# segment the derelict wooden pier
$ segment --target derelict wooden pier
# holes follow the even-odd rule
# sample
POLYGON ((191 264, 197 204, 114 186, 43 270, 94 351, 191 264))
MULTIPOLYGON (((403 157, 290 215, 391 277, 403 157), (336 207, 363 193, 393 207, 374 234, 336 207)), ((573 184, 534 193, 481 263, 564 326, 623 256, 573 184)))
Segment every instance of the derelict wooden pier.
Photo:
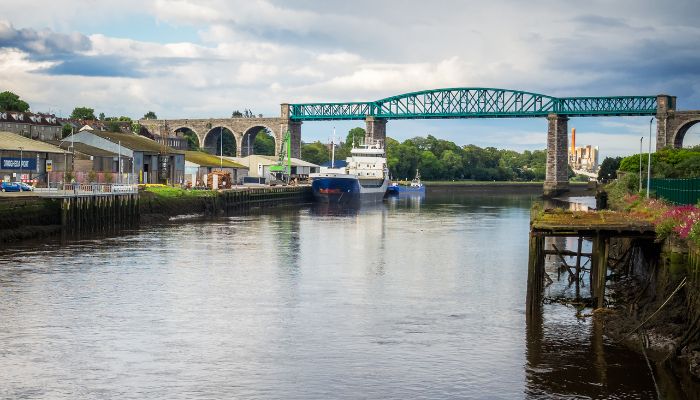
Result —
POLYGON ((529 240, 528 278, 526 307, 528 315, 537 312, 542 304, 545 281, 548 277, 545 268, 545 260, 547 256, 558 256, 562 263, 577 280, 581 278, 582 258, 590 258, 590 292, 596 308, 604 307, 606 278, 609 261, 610 240, 614 238, 640 238, 653 239, 656 235, 654 225, 649 221, 634 217, 626 213, 607 211, 592 212, 582 211, 549 211, 539 212, 532 210, 529 240), (573 237, 578 239, 577 251, 563 249, 545 250, 545 243, 547 237, 573 237), (588 253, 581 252, 583 239, 592 240, 592 250, 588 253), (575 266, 569 266, 564 260, 564 256, 576 257, 575 266))

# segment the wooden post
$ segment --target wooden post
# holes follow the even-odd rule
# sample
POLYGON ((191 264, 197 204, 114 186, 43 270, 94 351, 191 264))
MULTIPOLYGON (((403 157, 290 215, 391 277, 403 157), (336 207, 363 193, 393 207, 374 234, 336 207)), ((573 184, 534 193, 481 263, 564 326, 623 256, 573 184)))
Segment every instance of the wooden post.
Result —
POLYGON ((544 272, 544 237, 536 235, 531 232, 529 239, 528 277, 527 286, 526 313, 537 313, 541 307, 544 272))
POLYGON ((581 258, 583 237, 579 236, 578 239, 577 253, 576 257, 575 272, 576 276, 575 289, 576 300, 580 298, 580 280, 581 258))
POLYGON ((605 287, 607 271, 607 262, 609 250, 609 239, 598 234, 593 239, 593 247, 591 265, 591 281, 590 283, 591 297, 596 299, 596 307, 600 308, 604 306, 605 291, 605 287))

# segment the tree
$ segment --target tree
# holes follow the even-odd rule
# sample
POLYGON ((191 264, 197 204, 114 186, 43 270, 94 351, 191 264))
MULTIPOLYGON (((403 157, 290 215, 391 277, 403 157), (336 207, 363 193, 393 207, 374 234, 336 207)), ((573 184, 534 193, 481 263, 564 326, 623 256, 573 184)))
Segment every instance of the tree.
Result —
POLYGON ((424 150, 421 154, 421 156, 419 164, 419 168, 421 172, 421 176, 429 180, 435 180, 443 178, 443 167, 440 161, 433 153, 428 150, 424 150))
POLYGON ((461 179, 463 176, 462 172, 463 170, 463 162, 461 157, 457 153, 452 150, 447 150, 443 151, 440 160, 444 169, 444 173, 443 178, 448 179, 461 179))
POLYGON ((606 157, 601 164, 598 175, 598 179, 602 181, 606 181, 612 179, 617 179, 617 171, 619 168, 623 157, 606 157))
POLYGON ((111 132, 121 132, 121 125, 116 121, 108 121, 106 125, 107 130, 111 132))
POLYGON ((184 138, 186 138, 188 143, 188 149, 193 151, 197 151, 200 150, 199 143, 199 139, 194 131, 193 131, 189 129, 185 128, 182 133, 184 138))
POLYGON ((395 154, 391 154, 388 158, 397 160, 393 167, 390 167, 393 176, 399 179, 412 179, 414 176, 419 163, 421 159, 421 153, 411 140, 407 140, 395 147, 395 154))
POLYGON ((238 110, 234 110, 232 113, 231 118, 239 118, 243 117, 243 113, 242 113, 238 110))
POLYGON ((62 138, 64 138, 70 136, 72 132, 73 128, 73 126, 69 124, 66 124, 62 126, 62 138))
MULTIPOLYGON (((261 129, 256 135, 253 144, 253 150, 254 154, 267 155, 275 155, 275 141, 273 137, 268 133, 267 129, 261 129)), ((241 145, 246 146, 247 142, 241 145)))
POLYGON ((318 141, 317 142, 302 145, 301 154, 303 160, 319 165, 329 161, 329 154, 328 149, 325 145, 318 141))
POLYGON ((346 145, 351 148, 360 144, 364 143, 365 138, 366 134, 365 129, 360 127, 356 127, 349 130, 348 134, 346 138, 346 145))
MULTIPOLYGON (((99 117, 100 122, 101 121, 104 121, 105 119, 106 118, 104 113, 102 112, 101 112, 98 117, 99 117)), ((111 121, 111 118, 110 119, 111 121)))
POLYGON ((25 112, 29 111, 29 104, 26 102, 20 99, 20 97, 12 92, 7 91, 0 93, 0 110, 7 111, 12 111, 25 112))
POLYGON ((83 107, 76 107, 73 111, 70 116, 71 119, 84 120, 95 120, 94 110, 93 108, 83 107))
POLYGON ((144 113, 143 119, 154 119, 152 120, 158 119, 154 111, 148 111, 145 115, 144 113))

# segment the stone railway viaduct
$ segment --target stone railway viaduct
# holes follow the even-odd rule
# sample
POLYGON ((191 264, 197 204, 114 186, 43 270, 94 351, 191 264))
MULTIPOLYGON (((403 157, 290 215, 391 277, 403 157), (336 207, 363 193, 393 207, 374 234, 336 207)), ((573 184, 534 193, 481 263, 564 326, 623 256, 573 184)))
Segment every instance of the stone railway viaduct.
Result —
MULTIPOLYGON (((572 116, 653 115, 657 119, 656 150, 668 147, 682 148, 683 140, 690 127, 700 122, 700 110, 688 111, 676 111, 676 96, 658 95, 653 103, 657 111, 646 109, 642 112, 595 112, 587 114, 570 110, 566 112, 547 111, 540 98, 540 107, 534 110, 531 105, 524 104, 530 110, 514 112, 504 109, 487 112, 481 112, 492 103, 500 101, 502 106, 513 108, 496 95, 495 100, 460 105, 472 108, 478 106, 480 114, 462 110, 454 115, 441 111, 436 113, 408 114, 411 105, 416 106, 415 98, 411 104, 403 103, 399 112, 380 102, 396 101, 400 96, 371 103, 325 103, 297 105, 281 104, 280 118, 173 119, 169 120, 140 120, 139 123, 153 135, 166 137, 186 129, 192 130, 198 137, 200 147, 215 153, 222 128, 229 130, 235 138, 237 156, 247 156, 257 133, 263 128, 267 129, 275 139, 275 155, 278 155, 284 134, 290 132, 292 157, 301 157, 301 121, 348 119, 365 121, 367 137, 385 141, 387 120, 395 118, 463 118, 546 117, 548 121, 547 146, 547 168, 544 190, 545 196, 554 195, 568 190, 568 120, 572 116), (389 117, 383 117, 382 112, 389 117)), ((564 102, 585 101, 588 98, 549 98, 564 102)), ((543 97, 548 97, 524 92, 513 92, 543 97)), ((494 89, 459 89, 485 91, 494 89)), ((454 107, 441 103, 440 107, 454 107)), ((441 91, 454 91, 457 89, 445 89, 441 91)))

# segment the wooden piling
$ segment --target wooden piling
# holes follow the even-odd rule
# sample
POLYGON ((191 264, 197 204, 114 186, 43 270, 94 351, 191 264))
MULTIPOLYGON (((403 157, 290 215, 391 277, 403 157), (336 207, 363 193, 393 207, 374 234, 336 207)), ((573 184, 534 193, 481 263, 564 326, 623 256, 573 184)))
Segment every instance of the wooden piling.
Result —
POLYGON ((526 312, 533 314, 539 312, 542 303, 544 274, 545 274, 544 265, 545 258, 544 245, 545 241, 543 236, 537 235, 531 233, 529 237, 528 279, 527 286, 526 312))
POLYGON ((607 262, 609 254, 609 238, 599 234, 593 237, 593 254, 591 262, 590 287, 591 297, 597 300, 595 303, 597 308, 600 308, 604 306, 605 294, 605 288, 607 273, 607 262))

